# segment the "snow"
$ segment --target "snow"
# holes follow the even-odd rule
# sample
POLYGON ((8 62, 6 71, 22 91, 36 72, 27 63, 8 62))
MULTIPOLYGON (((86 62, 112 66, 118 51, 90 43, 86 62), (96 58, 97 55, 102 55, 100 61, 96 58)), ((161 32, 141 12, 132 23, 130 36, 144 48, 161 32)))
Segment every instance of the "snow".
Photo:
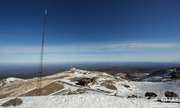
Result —
MULTIPOLYGON (((180 100, 178 100, 179 104, 177 103, 162 103, 155 101, 158 99, 163 99, 161 98, 167 99, 164 95, 165 90, 166 91, 172 91, 178 94, 179 96, 180 92, 180 81, 155 82, 151 82, 141 81, 142 82, 134 81, 129 81, 125 80, 123 81, 119 81, 109 77, 109 74, 103 73, 93 72, 89 74, 88 75, 84 74, 85 70, 76 70, 73 74, 69 71, 45 77, 46 79, 56 77, 67 75, 68 75, 68 77, 64 77, 61 79, 57 79, 49 80, 51 81, 45 83, 45 85, 54 82, 58 83, 63 84, 64 88, 60 90, 50 94, 47 96, 38 96, 20 97, 23 101, 22 105, 15 107, 18 108, 22 108, 26 107, 31 108, 80 108, 84 107, 91 108, 180 108, 180 100), (74 84, 77 82, 73 82, 69 79, 75 77, 95 77, 98 76, 97 83, 93 84, 88 84, 88 86, 86 87, 74 84), (60 94, 58 95, 54 95, 64 90, 68 90, 72 92, 77 90, 80 89, 87 89, 86 93, 81 94, 71 95, 64 95, 60 94), (114 86, 116 86, 117 90, 108 89, 100 84, 107 80, 111 80, 112 81, 114 86), (146 92, 152 92, 157 93, 158 97, 154 99, 148 99, 144 96, 146 92), (140 98, 127 98, 127 97, 132 95, 137 95, 142 97, 140 98), (126 87, 123 85, 127 85, 131 87, 126 87), (107 91, 107 94, 106 92, 102 91, 107 91)), ((10 98, 6 98, 0 99, 0 105, 9 100, 14 98, 16 97, 12 97, 10 98)), ((22 79, 14 78, 12 77, 5 80, 9 83, 13 81, 20 80, 22 79)), ((154 80, 158 80, 162 78, 163 77, 155 76, 153 77, 149 77, 149 79, 154 80)), ((172 70, 167 70, 167 73, 163 74, 165 76, 170 74, 174 71, 172 70)), ((24 93, 32 90, 36 88, 32 88, 27 91, 24 91, 24 93)), ((37 81, 34 79, 30 79, 35 81, 37 81)))
MULTIPOLYGON (((134 99, 136 98, 130 99, 113 96, 109 96, 101 94, 95 94, 97 95, 89 94, 81 94, 79 95, 74 95, 56 96, 49 96, 23 97, 19 97, 23 100, 23 104, 15 107, 18 108, 84 108, 82 107, 91 108, 176 108, 180 107, 180 104, 176 103, 164 103, 156 102, 153 100, 141 99, 134 99)), ((1 104, 8 100, 13 99, 11 98, 5 98, 7 99, 2 99, 0 100, 0 104, 1 104)))
POLYGON ((107 88, 103 86, 91 86, 91 88, 101 90, 110 92, 115 93, 118 91, 116 90, 112 90, 107 88))
POLYGON ((169 69, 165 71, 165 73, 155 75, 151 76, 146 76, 141 78, 137 78, 137 80, 144 81, 154 81, 154 82, 166 80, 167 79, 162 79, 166 77, 170 77, 170 75, 176 70, 172 69, 169 69))
POLYGON ((78 88, 79 87, 72 86, 65 84, 64 84, 60 82, 57 82, 63 85, 64 87, 64 88, 49 95, 50 96, 51 96, 61 91, 66 90, 76 91, 78 88))
POLYGON ((19 80, 23 80, 18 78, 12 77, 6 79, 6 83, 8 83, 19 80))
MULTIPOLYGON (((171 82, 141 82, 129 81, 131 82, 126 81, 122 81, 120 82, 116 82, 116 86, 118 90, 116 90, 110 92, 117 93, 117 96, 113 96, 113 94, 101 93, 97 93, 89 91, 88 93, 72 95, 57 95, 53 96, 56 92, 50 95, 46 96, 23 97, 19 97, 23 100, 23 104, 20 105, 15 108, 22 108, 26 107, 33 108, 80 108, 84 107, 89 108, 137 108, 178 108, 180 107, 180 103, 164 103, 156 102, 157 98, 153 99, 146 99, 144 96, 145 92, 149 91, 154 92, 158 95, 158 98, 164 98, 164 93, 166 90, 170 90, 175 92, 180 95, 180 83, 179 81, 171 82), (141 98, 127 98, 127 96, 134 95, 134 94, 138 94, 136 95, 143 97, 141 98), (130 87, 131 88, 127 88, 121 85, 129 85, 130 87), (117 97, 119 96, 124 96, 122 97, 117 97)), ((78 87, 71 86, 66 84, 63 84, 65 88, 61 90, 70 89, 72 90, 70 91, 74 91, 78 89, 78 87)), ((93 85, 92 84, 91 89, 99 89, 107 91, 111 91, 105 87, 101 87, 97 85, 93 85)), ((11 99, 13 99, 13 97, 9 98, 0 99, 0 105, 7 101, 11 99)))
POLYGON ((23 79, 13 77, 9 77, 9 78, 1 80, 0 83, 0 87, 4 85, 5 84, 10 84, 11 82, 23 80, 23 79))
POLYGON ((166 70, 168 71, 161 76, 165 77, 168 76, 173 72, 175 71, 172 69, 168 69, 170 70, 166 70))
POLYGON ((160 97, 164 97, 164 92, 167 91, 172 91, 178 94, 180 94, 180 82, 178 81, 174 81, 176 82, 131 82, 131 84, 136 86, 136 88, 138 88, 136 92, 142 95, 143 97, 145 93, 145 92, 149 91, 150 92, 154 92, 160 97))
POLYGON ((153 82, 158 81, 162 81, 163 76, 162 78, 162 76, 152 76, 154 77, 149 77, 143 80, 146 81, 155 81, 153 82))

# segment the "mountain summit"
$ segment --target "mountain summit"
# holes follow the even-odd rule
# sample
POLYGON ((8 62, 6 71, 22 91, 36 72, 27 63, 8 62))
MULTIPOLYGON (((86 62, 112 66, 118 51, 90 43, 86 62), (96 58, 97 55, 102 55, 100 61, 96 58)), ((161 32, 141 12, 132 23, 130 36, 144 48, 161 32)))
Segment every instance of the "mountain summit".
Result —
MULTIPOLYGON (((17 106, 22 108, 26 106, 40 108, 47 108, 52 107, 50 108, 67 107, 99 107, 97 108, 106 107, 115 107, 113 108, 122 107, 132 108, 137 107, 149 107, 147 108, 155 107, 159 107, 159 106, 164 108, 168 105, 172 105, 167 103, 163 99, 167 99, 164 93, 167 91, 174 91, 177 95, 180 94, 180 91, 179 81, 177 80, 173 82, 169 81, 163 82, 159 82, 131 81, 126 78, 122 77, 121 75, 117 76, 118 75, 112 75, 105 72, 90 71, 73 68, 69 70, 52 75, 44 77, 42 77, 41 88, 38 90, 41 90, 41 96, 37 96, 38 78, 26 79, 11 78, 3 79, 0 84, 1 84, 0 89, 0 105, 12 98, 17 97, 21 98, 23 102, 21 105, 17 106), (145 97, 147 94, 155 94, 152 96, 145 97), (157 101, 161 99, 161 102, 157 101), (165 103, 161 103, 163 100, 165 103)), ((179 107, 179 100, 176 100, 173 105, 179 107)))

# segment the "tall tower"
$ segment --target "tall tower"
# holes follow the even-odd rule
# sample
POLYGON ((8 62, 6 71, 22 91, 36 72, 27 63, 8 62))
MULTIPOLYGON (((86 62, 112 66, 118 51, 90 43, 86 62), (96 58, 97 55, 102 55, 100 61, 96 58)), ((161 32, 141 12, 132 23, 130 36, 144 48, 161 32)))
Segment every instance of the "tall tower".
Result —
POLYGON ((42 91, 41 88, 42 79, 43 67, 43 60, 44 46, 44 41, 45 29, 46 21, 47 9, 45 9, 45 13, 44 24, 43 32, 42 41, 41 50, 40 57, 39 66, 38 77, 38 81, 36 95, 40 96, 42 94, 41 91, 42 91))

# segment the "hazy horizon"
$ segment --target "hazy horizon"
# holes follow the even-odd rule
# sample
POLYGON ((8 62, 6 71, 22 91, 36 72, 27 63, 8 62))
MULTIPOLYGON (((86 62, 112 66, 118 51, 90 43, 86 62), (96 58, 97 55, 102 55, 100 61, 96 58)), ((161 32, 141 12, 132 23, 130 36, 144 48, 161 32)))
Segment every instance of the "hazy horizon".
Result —
MULTIPOLYGON (((78 63, 50 63, 46 64, 46 62, 43 66, 43 76, 45 76, 61 72, 69 69, 70 68, 74 67, 79 69, 83 69, 91 71, 97 71, 111 73, 111 74, 116 73, 127 73, 125 74, 132 73, 149 73, 153 72, 157 70, 172 68, 180 68, 180 63, 163 63, 157 62, 159 63, 149 62, 80 62, 78 63)), ((29 63, 15 63, 5 64, 7 63, 1 64, 0 62, 0 75, 1 73, 0 79, 2 79, 10 77, 27 78, 31 78, 36 77, 38 76, 39 68, 39 64, 37 63, 33 64, 29 63)))

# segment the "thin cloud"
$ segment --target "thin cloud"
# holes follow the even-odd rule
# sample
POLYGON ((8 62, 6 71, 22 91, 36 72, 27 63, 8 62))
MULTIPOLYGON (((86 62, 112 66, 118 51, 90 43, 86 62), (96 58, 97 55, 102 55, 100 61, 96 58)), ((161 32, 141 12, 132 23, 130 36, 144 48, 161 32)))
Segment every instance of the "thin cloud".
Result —
MULTIPOLYGON (((139 50, 156 49, 174 48, 180 47, 180 45, 179 44, 165 43, 117 43, 115 44, 96 44, 92 45, 88 44, 89 45, 76 45, 58 46, 49 46, 45 47, 45 53, 68 53, 72 52, 77 53, 84 52, 88 53, 89 52, 93 53, 94 52, 112 52, 132 50, 139 50)), ((3 54, 8 54, 25 53, 31 53, 29 54, 36 53, 40 53, 40 46, 36 47, 26 46, 1 46, 0 49, 0 53, 3 54)))

